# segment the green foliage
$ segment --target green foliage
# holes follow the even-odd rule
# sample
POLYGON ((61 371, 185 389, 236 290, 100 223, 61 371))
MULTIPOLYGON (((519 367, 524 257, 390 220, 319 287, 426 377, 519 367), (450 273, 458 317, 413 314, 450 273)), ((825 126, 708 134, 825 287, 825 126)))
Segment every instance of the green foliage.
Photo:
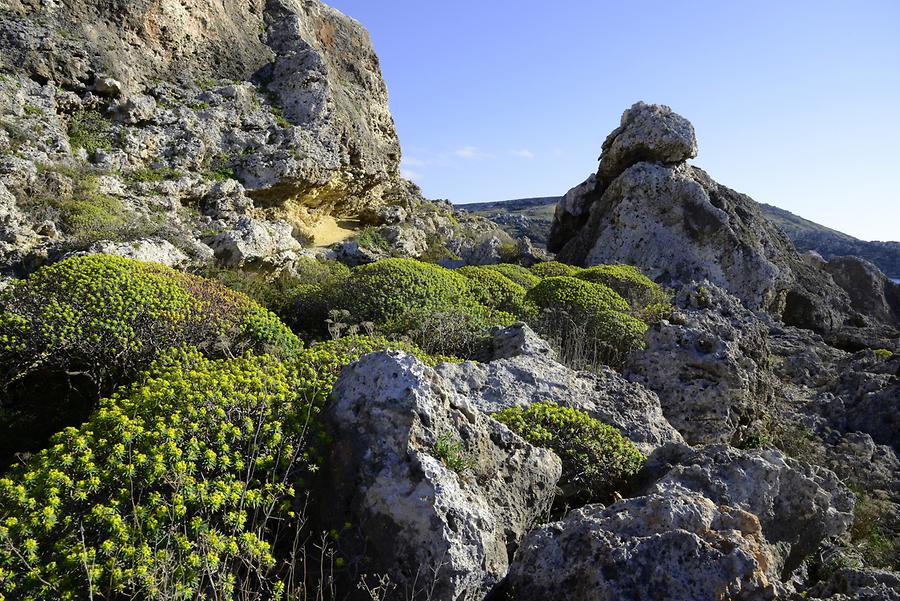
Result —
POLYGON ((211 361, 195 350, 176 349, 163 354, 138 384, 102 402, 100 409, 80 429, 68 428, 53 438, 50 446, 0 481, 0 591, 15 599, 148 598, 232 599, 242 590, 252 599, 275 598, 283 590, 288 561, 276 555, 280 541, 290 537, 299 520, 294 512, 295 484, 310 461, 305 429, 330 389, 330 379, 319 377, 314 353, 295 367, 268 356, 211 361))
POLYGON ((354 238, 360 247, 388 252, 390 248, 388 241, 383 236, 376 227, 371 226, 367 226, 360 231, 354 238))
POLYGON ((271 111, 275 119, 277 125, 282 128, 288 128, 293 125, 285 118, 282 108, 273 106, 271 107, 271 111))
POLYGON ((108 150, 112 149, 111 136, 111 124, 99 111, 92 109, 78 112, 72 116, 68 125, 68 130, 70 145, 74 148, 83 148, 89 155, 93 155, 98 150, 108 150))
POLYGON ((146 367, 160 351, 185 344, 197 346, 213 354, 238 353, 251 348, 290 357, 302 346, 296 336, 273 315, 246 297, 213 282, 155 264, 105 255, 74 257, 38 270, 26 280, 17 281, 0 295, 0 383, 5 392, 0 430, 5 443, 0 449, 8 453, 41 441, 29 425, 47 433, 84 418, 83 410, 100 396, 108 393, 146 367), (57 388, 74 390, 79 403, 69 406, 70 393, 61 396, 47 393, 53 383, 57 388))
POLYGON ((170 167, 153 168, 145 167, 133 171, 124 176, 124 180, 130 183, 156 183, 178 179, 184 175, 179 171, 170 167))
POLYGON ((491 269, 485 266, 467 266, 458 269, 457 272, 467 277, 470 281, 472 293, 478 302, 488 307, 516 315, 522 314, 526 290, 520 285, 514 282, 495 269, 491 269))
POLYGON ((442 462, 449 469, 457 474, 461 474, 473 467, 473 462, 465 454, 461 443, 450 434, 443 434, 438 437, 434 447, 434 456, 442 462))
POLYGON ((526 295, 526 300, 538 306, 542 311, 532 322, 535 328, 556 348, 562 361, 575 369, 593 369, 597 364, 620 365, 628 353, 644 346, 644 335, 648 327, 646 323, 626 313, 630 308, 627 302, 615 292, 606 286, 567 276, 558 276, 544 279, 526 295))
POLYGON ((619 311, 628 311, 630 307, 625 299, 605 285, 592 283, 584 280, 567 276, 559 276, 544 279, 527 293, 527 298, 543 309, 554 309, 563 310, 573 314, 587 314, 592 315, 602 311, 612 310, 619 311))
POLYGON ((856 497, 853 523, 850 530, 851 541, 867 566, 895 571, 900 570, 900 522, 894 513, 890 502, 876 498, 860 487, 852 487, 856 497))
POLYGON ((28 116, 38 116, 43 115, 44 110, 39 107, 29 104, 25 104, 23 107, 24 113, 28 116))
POLYGON ((892 357, 894 353, 890 349, 880 348, 874 350, 875 355, 879 358, 884 359, 888 359, 892 357))
POLYGON ((449 250, 446 245, 446 239, 438 234, 427 234, 426 237, 427 250, 420 256, 420 260, 425 262, 436 263, 445 260, 458 260, 461 258, 449 250))
POLYGON ((639 450, 614 427, 604 424, 582 411, 559 406, 550 402, 535 402, 526 408, 514 407, 495 413, 493 417, 524 438, 529 443, 553 450, 562 459, 563 471, 559 485, 564 503, 582 505, 590 502, 607 501, 614 492, 622 489, 642 468, 645 458, 639 450))
POLYGON ((526 268, 519 265, 504 263, 496 265, 485 266, 502 274, 517 284, 528 290, 537 285, 540 279, 526 268))
POLYGON ((537 263, 530 268, 532 273, 542 279, 550 277, 565 276, 576 277, 582 268, 554 261, 537 263))
POLYGON ((401 320, 414 311, 430 311, 466 307, 477 311, 478 305, 471 293, 468 279, 459 273, 431 264, 411 259, 393 258, 354 268, 349 277, 341 283, 339 294, 341 308, 347 308, 358 319, 384 324, 388 330, 392 330, 392 325, 401 320))
POLYGON ((575 277, 591 282, 604 285, 612 289, 628 301, 634 311, 643 316, 642 312, 649 307, 651 314, 656 315, 665 314, 665 308, 670 305, 670 297, 665 289, 648 278, 635 267, 627 265, 600 265, 579 271, 575 277))

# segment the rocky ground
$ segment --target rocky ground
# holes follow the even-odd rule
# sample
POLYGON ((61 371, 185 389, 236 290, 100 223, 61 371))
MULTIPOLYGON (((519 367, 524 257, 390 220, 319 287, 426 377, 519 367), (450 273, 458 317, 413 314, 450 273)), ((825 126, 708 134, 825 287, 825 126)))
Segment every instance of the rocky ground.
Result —
MULTIPOLYGON (((633 264, 672 292, 672 305, 648 326, 643 345, 614 365, 574 370, 524 322, 494 328, 481 360, 432 362, 398 350, 365 354, 339 371, 322 361, 301 382, 336 378, 321 400, 322 456, 306 457, 313 466, 306 528, 325 533, 321 546, 289 560, 313 567, 317 598, 479 600, 517 599, 900 600, 900 288, 862 259, 802 256, 750 198, 727 188, 692 163, 699 146, 691 122, 664 106, 637 103, 604 142, 598 171, 559 200, 547 245, 565 264, 633 264), (493 414, 548 401, 611 425, 647 458, 636 477, 596 503, 560 508, 562 458, 517 434, 493 414)), ((506 262, 529 266, 551 258, 526 238, 514 239, 489 220, 428 199, 398 175, 400 151, 377 58, 363 26, 315 0, 115 4, 89 0, 48 3, 14 0, 0 8, 0 270, 5 278, 23 278, 70 255, 118 255, 195 271, 214 267, 269 276, 298 271, 305 258, 357 267, 391 257, 414 257, 452 267, 506 262)), ((0 508, 0 553, 10 548, 8 509, 0 508)), ((0 326, 15 325, 13 297, 2 296, 0 326)), ((508 278, 524 297, 528 274, 508 278)), ((15 578, 0 564, 0 585, 15 578)), ((288 500, 292 518, 304 500, 288 500)), ((250 582, 244 566, 234 573, 250 582)))

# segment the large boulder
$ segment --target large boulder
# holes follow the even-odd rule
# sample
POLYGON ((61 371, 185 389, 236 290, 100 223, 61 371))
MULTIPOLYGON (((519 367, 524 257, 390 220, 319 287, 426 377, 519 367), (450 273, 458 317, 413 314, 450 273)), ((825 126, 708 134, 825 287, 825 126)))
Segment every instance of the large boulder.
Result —
POLYGON ((468 399, 483 412, 492 413, 514 406, 525 407, 537 401, 550 402, 584 411, 603 422, 616 427, 643 452, 648 453, 666 443, 679 442, 683 439, 664 417, 659 398, 651 391, 637 383, 628 381, 612 369, 602 368, 595 373, 577 372, 557 362, 549 345, 534 334, 527 325, 519 324, 498 330, 494 334, 494 359, 485 363, 470 362, 440 364, 436 369, 460 395, 468 399))
MULTIPOLYGON (((685 162, 696 154, 696 139, 689 123, 666 107, 640 104, 626 111, 621 127, 605 142, 597 174, 571 190, 558 204, 548 247, 561 261, 588 266, 606 263, 622 263, 638 266, 655 281, 675 287, 703 278, 729 291, 751 309, 766 309, 789 324, 814 329, 837 340, 842 329, 862 326, 846 292, 824 271, 803 261, 786 235, 768 220, 753 199, 720 185, 700 169, 685 162)), ((841 334, 843 344, 860 344, 857 338, 841 334)))
POLYGON ((766 542, 756 516, 735 507, 716 503, 699 494, 684 492, 666 492, 619 501, 608 507, 590 505, 572 512, 562 521, 545 525, 529 534, 518 550, 506 584, 510 597, 519 601, 544 601, 548 599, 564 599, 568 601, 677 599, 681 601, 750 600, 757 601, 780 598, 785 590, 779 581, 773 549, 766 542))
POLYGON ((723 445, 712 445, 700 450, 681 445, 661 449, 649 459, 648 470, 652 473, 667 470, 649 489, 648 493, 685 492, 698 493, 720 505, 738 507, 758 517, 765 539, 776 547, 778 573, 786 580, 806 557, 815 552, 823 542, 833 537, 841 537, 847 532, 853 520, 854 496, 832 471, 790 459, 777 450, 742 451, 723 445))
POLYGON ((351 523, 351 531, 341 534, 339 553, 350 560, 344 576, 353 587, 360 574, 387 575, 398 590, 431 590, 431 600, 480 601, 505 575, 512 553, 523 536, 550 508, 562 463, 552 452, 531 446, 501 424, 480 413, 467 399, 456 393, 445 379, 413 357, 397 352, 368 354, 346 368, 333 389, 333 401, 324 416, 333 443, 323 471, 323 522, 340 530, 351 523))
POLYGON ((823 267, 848 294, 855 309, 864 314, 884 323, 897 323, 900 319, 900 286, 889 279, 878 267, 866 260, 853 256, 838 256, 829 260, 823 267))
POLYGON ((677 309, 670 319, 651 328, 646 335, 646 349, 634 352, 629 356, 627 376, 659 394, 664 415, 689 443, 737 442, 755 430, 770 408, 774 395, 773 378, 769 369, 770 355, 767 342, 767 326, 735 298, 713 284, 705 282, 685 286, 674 299, 677 309))
POLYGON ((242 216, 232 228, 218 234, 207 242, 219 262, 228 267, 242 267, 277 266, 297 259, 297 252, 303 248, 293 236, 291 224, 281 221, 272 222, 257 220, 242 216))

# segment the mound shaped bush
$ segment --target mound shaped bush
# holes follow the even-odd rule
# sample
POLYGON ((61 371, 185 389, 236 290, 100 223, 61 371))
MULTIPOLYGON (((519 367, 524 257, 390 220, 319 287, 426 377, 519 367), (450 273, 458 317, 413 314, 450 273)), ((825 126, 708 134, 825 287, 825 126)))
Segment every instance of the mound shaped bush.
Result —
POLYGON ((550 261, 546 262, 542 262, 532 265, 530 269, 532 273, 540 278, 544 278, 560 276, 570 276, 574 277, 583 268, 555 261, 550 261))
POLYGON ((668 305, 670 301, 669 295, 664 288, 647 277, 638 268, 628 265, 600 265, 579 271, 575 276, 580 279, 609 287, 628 301, 633 310, 640 311, 655 305, 668 305))
POLYGON ((596 284, 577 278, 566 276, 558 276, 544 279, 527 293, 527 298, 543 309, 561 309, 573 314, 582 313, 592 314, 607 310, 628 311, 630 307, 626 300, 610 288, 601 284, 596 284))
POLYGON ((485 306, 512 314, 518 315, 522 313, 526 289, 508 278, 498 271, 484 266, 465 266, 456 271, 467 277, 470 281, 472 293, 476 300, 485 306))
POLYGON ((0 384, 5 394, 0 409, 0 454, 31 447, 29 441, 40 442, 61 426, 80 422, 99 397, 109 393, 118 385, 131 379, 163 350, 184 344, 198 347, 211 354, 226 355, 253 349, 289 356, 303 347, 300 341, 277 317, 248 298, 217 283, 156 264, 107 255, 77 256, 38 270, 27 279, 16 282, 0 294, 0 384))
POLYGON ((358 319, 388 324, 397 321, 413 310, 436 310, 457 307, 477 307, 478 304, 472 295, 468 279, 455 271, 412 259, 390 258, 354 268, 340 286, 338 301, 358 319))
POLYGON ((485 344, 491 325, 505 325, 516 320, 514 316, 481 304, 474 295, 470 279, 454 270, 411 259, 393 258, 354 268, 348 277, 332 291, 323 290, 328 306, 347 310, 355 323, 369 322, 382 334, 406 336, 427 353, 473 358, 485 344))
POLYGON ((560 482, 561 497, 557 505, 579 506, 591 502, 607 502, 614 492, 622 489, 642 468, 645 458, 633 443, 623 436, 619 430, 599 421, 582 411, 557 405, 551 402, 534 402, 526 408, 514 407, 495 413, 493 417, 534 445, 550 449, 556 453, 562 461, 563 470, 560 482))
POLYGON ((520 265, 505 263, 484 266, 487 268, 498 272, 510 279, 510 280, 528 290, 532 288, 540 282, 540 278, 524 267, 520 265))

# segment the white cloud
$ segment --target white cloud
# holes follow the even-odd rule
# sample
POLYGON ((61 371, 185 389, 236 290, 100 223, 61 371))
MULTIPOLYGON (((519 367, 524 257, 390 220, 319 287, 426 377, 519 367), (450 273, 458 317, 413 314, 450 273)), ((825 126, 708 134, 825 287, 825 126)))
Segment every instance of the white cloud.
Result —
POLYGON ((401 161, 401 165, 412 167, 419 167, 427 165, 428 163, 427 161, 411 157, 403 157, 401 161))
POLYGON ((512 154, 519 157, 529 159, 535 159, 535 154, 531 151, 527 149, 512 150, 512 154))
POLYGON ((426 178, 424 175, 415 171, 407 169, 401 169, 400 174, 403 178, 414 181, 420 181, 426 178))
POLYGON ((469 159, 477 157, 477 149, 472 146, 466 146, 455 151, 455 155, 460 157, 469 159))

